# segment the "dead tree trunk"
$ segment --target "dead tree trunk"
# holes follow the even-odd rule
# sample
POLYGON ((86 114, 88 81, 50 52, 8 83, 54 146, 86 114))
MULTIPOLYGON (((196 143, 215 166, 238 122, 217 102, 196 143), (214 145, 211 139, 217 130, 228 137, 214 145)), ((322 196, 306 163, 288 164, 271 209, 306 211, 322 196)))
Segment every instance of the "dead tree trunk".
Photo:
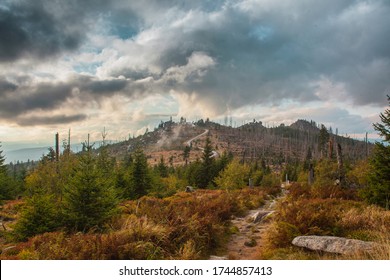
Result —
POLYGON ((313 165, 311 162, 309 165, 309 173, 308 180, 308 184, 311 185, 314 183, 314 170, 313 165))
POLYGON ((328 143, 329 147, 328 145, 328 158, 331 159, 332 159, 333 155, 333 148, 334 144, 333 146, 334 143, 333 138, 330 137, 328 143))
POLYGON ((336 154, 337 158, 338 170, 338 178, 341 185, 344 179, 344 171, 343 162, 342 149, 340 144, 338 142, 337 147, 336 154))
POLYGON ((55 138, 55 149, 56 155, 55 153, 56 161, 60 160, 59 159, 59 133, 56 133, 55 138))

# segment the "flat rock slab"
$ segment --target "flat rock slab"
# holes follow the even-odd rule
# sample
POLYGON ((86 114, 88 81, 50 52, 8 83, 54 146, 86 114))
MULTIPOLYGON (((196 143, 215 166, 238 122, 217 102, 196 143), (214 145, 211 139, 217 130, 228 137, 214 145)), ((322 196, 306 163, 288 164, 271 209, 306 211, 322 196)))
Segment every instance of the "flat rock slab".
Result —
POLYGON ((306 248, 311 250, 342 254, 351 254, 353 253, 372 250, 375 244, 374 242, 368 242, 354 239, 350 239, 338 237, 330 236, 299 236, 293 239, 292 244, 296 246, 306 248))

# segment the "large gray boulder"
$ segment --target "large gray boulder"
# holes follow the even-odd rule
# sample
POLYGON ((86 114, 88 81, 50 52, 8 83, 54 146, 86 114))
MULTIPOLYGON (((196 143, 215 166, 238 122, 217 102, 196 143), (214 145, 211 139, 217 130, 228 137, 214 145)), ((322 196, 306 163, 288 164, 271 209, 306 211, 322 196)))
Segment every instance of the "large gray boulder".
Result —
POLYGON ((361 252, 368 251, 372 250, 375 244, 374 242, 368 242, 354 239, 350 239, 338 237, 330 236, 297 236, 292 242, 293 245, 300 247, 306 248, 312 250, 334 253, 345 254, 352 254, 357 252, 361 252))

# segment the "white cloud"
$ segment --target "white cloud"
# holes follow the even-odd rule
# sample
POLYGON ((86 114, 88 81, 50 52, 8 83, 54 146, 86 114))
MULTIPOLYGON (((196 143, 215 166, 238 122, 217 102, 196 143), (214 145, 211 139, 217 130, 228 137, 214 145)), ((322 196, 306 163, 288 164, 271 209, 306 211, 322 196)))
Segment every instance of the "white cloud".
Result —
POLYGON ((201 82, 202 80, 201 78, 207 73, 207 69, 215 65, 216 63, 214 59, 206 54, 202 52, 193 52, 187 60, 187 64, 182 66, 175 66, 168 68, 164 74, 164 79, 170 80, 174 80, 179 83, 183 83, 192 76, 195 82, 201 82))
POLYGON ((342 102, 348 99, 348 94, 344 84, 335 82, 328 78, 329 77, 321 76, 319 80, 313 82, 312 85, 315 90, 315 96, 316 96, 323 101, 328 102, 342 102))

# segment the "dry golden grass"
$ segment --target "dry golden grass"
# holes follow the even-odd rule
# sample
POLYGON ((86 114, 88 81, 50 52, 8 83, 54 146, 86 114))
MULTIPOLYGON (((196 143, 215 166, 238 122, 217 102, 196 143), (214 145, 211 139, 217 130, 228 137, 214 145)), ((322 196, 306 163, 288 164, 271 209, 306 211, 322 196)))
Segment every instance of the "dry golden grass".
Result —
POLYGON ((375 247, 373 251, 369 253, 369 255, 370 259, 381 260, 390 260, 390 234, 386 234, 388 235, 383 235, 379 241, 378 242, 378 246, 375 247))
POLYGON ((310 187, 302 187, 297 185, 290 187, 290 192, 285 199, 279 202, 277 208, 277 212, 263 237, 264 243, 258 254, 260 259, 390 259, 390 212, 382 208, 376 206, 368 205, 360 201, 350 200, 345 199, 345 194, 348 198, 352 193, 348 190, 346 191, 333 189, 333 193, 336 193, 338 198, 318 198, 318 193, 328 193, 328 189, 323 191, 317 190, 313 191, 310 187), (372 241, 377 244, 372 251, 356 253, 352 255, 339 255, 318 253, 296 248, 291 245, 293 238, 300 235, 329 235, 357 239, 367 241, 372 241))
POLYGON ((12 200, 10 201, 6 201, 5 204, 1 205, 0 208, 0 216, 2 219, 4 221, 17 218, 19 211, 25 202, 22 200, 12 200))
POLYGON ((187 241, 181 247, 179 251, 179 253, 176 258, 182 260, 190 260, 199 259, 201 255, 201 251, 197 251, 196 245, 194 240, 191 239, 187 241))
POLYGON ((221 247, 227 241, 230 227, 229 223, 231 215, 238 215, 247 209, 257 207, 263 203, 267 195, 276 193, 276 189, 271 188, 267 189, 252 189, 232 191, 228 192, 219 190, 200 190, 193 193, 179 193, 174 196, 162 199, 151 197, 144 197, 137 201, 128 201, 122 204, 122 215, 111 223, 111 231, 106 233, 87 233, 67 234, 63 232, 57 232, 47 233, 30 238, 27 242, 17 244, 12 250, 8 250, 1 255, 1 259, 196 259, 207 258, 209 254, 221 247))
POLYGON ((99 259, 161 259, 165 257, 164 249, 160 247, 168 242, 168 229, 149 221, 144 218, 138 218, 134 216, 129 216, 122 229, 106 234, 95 234, 91 233, 87 234, 80 233, 69 235, 63 232, 46 233, 32 238, 27 242, 18 244, 14 250, 2 255, 2 258, 35 259, 99 259))
POLYGON ((387 211, 382 208, 375 206, 371 205, 363 208, 352 208, 343 214, 341 221, 342 226, 347 229, 365 229, 378 231, 383 232, 390 232, 390 211, 387 211))

